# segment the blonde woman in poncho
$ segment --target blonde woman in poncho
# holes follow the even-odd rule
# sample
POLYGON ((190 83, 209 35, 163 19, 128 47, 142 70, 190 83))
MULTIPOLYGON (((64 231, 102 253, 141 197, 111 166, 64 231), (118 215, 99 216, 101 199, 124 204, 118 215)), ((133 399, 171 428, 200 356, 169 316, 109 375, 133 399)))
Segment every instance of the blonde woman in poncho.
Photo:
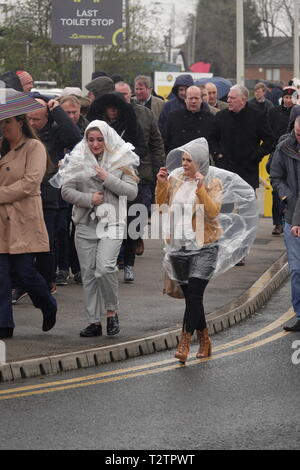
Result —
POLYGON ((203 358, 211 355, 211 341, 208 334, 203 304, 203 298, 204 292, 216 266, 218 254, 218 240, 222 232, 217 219, 222 203, 222 182, 217 178, 212 179, 208 185, 205 180, 209 167, 209 154, 207 141, 203 139, 198 139, 181 148, 182 167, 175 170, 168 175, 167 168, 161 168, 157 176, 156 197, 156 203, 160 205, 167 204, 169 208, 170 219, 174 220, 169 225, 171 231, 165 230, 166 255, 165 265, 171 278, 179 282, 185 298, 185 310, 181 337, 175 356, 180 362, 185 363, 188 357, 192 335, 196 329, 200 345, 196 357, 203 358))

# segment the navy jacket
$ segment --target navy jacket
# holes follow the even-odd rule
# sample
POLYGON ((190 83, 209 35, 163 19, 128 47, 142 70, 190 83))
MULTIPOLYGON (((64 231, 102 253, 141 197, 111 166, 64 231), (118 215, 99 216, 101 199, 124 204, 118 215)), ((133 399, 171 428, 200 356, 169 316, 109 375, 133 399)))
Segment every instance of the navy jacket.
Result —
POLYGON ((186 109, 185 101, 178 97, 178 87, 183 86, 188 87, 193 85, 194 83, 192 76, 189 74, 182 74, 177 77, 173 86, 171 95, 175 96, 167 102, 166 102, 160 114, 158 124, 161 133, 163 133, 165 124, 166 124, 169 113, 177 110, 186 109))

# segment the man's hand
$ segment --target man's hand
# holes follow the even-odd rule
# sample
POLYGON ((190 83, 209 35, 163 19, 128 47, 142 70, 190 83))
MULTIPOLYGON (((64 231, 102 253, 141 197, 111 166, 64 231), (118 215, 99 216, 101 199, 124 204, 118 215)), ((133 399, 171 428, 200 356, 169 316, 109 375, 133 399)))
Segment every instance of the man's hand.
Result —
POLYGON ((94 193, 92 197, 92 203, 94 206, 98 206, 102 204, 104 200, 104 193, 100 191, 98 191, 94 193))
POLYGON ((51 111, 58 106, 59 106, 59 102, 57 100, 53 99, 51 99, 47 104, 49 111, 51 111))
POLYGON ((291 232, 294 237, 300 237, 300 226, 294 226, 291 228, 291 232))
POLYGON ((166 167, 161 167, 157 175, 157 181, 161 183, 163 183, 167 181, 168 177, 168 172, 166 167))

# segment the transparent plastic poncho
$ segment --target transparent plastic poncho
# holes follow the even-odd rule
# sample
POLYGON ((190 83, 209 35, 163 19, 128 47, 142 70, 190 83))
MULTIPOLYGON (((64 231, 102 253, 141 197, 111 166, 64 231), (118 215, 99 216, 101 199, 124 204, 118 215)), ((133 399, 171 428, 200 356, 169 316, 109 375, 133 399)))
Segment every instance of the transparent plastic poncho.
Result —
MULTIPOLYGON (((172 200, 172 204, 169 204, 169 217, 163 217, 162 230, 165 243, 165 256, 163 264, 170 278, 182 283, 187 282, 189 277, 195 277, 209 279, 225 272, 249 254, 252 245, 256 236, 258 224, 258 207, 255 193, 252 187, 236 174, 209 165, 209 156, 207 142, 203 137, 170 152, 167 157, 166 166, 169 174, 168 181, 171 186, 172 200), (184 152, 189 154, 201 173, 205 176, 205 189, 210 199, 220 207, 216 217, 205 217, 205 207, 195 206, 191 192, 195 193, 196 185, 186 185, 182 164, 182 156, 184 152), (178 199, 183 200, 194 207, 188 209, 186 219, 179 215, 179 219, 171 221, 174 216, 174 202, 176 198, 174 192, 178 193, 185 185, 183 192, 178 199), (186 220, 191 214, 198 217, 197 233, 192 234, 189 240, 190 230, 183 236, 178 227, 182 221, 186 220), (181 235, 173 237, 177 230, 181 235), (208 234, 212 234, 210 241, 208 234)), ((179 214, 182 208, 177 206, 179 214)))
POLYGON ((101 167, 111 172, 117 169, 130 166, 134 167, 138 167, 140 162, 139 158, 134 152, 134 147, 131 143, 126 143, 117 133, 114 129, 109 126, 105 121, 93 120, 87 127, 82 141, 77 144, 71 152, 67 154, 60 162, 58 171, 50 180, 51 185, 57 188, 70 181, 81 182, 97 175, 95 167, 98 163, 95 157, 89 148, 86 136, 89 129, 96 128, 100 131, 104 138, 105 148, 101 161, 101 167))

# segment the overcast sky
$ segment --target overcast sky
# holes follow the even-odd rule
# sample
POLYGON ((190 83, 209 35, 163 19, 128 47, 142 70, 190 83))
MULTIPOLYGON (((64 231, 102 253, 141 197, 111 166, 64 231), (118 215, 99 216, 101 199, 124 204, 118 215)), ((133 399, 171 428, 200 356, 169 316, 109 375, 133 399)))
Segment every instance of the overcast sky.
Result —
POLYGON ((184 33, 182 31, 184 24, 184 20, 187 18, 188 14, 192 14, 195 12, 195 8, 198 2, 197 0, 160 0, 159 2, 155 2, 155 0, 131 0, 131 2, 139 2, 146 6, 146 5, 153 6, 153 4, 158 3, 157 8, 161 8, 162 12, 162 20, 168 28, 172 20, 172 16, 173 4, 175 8, 175 19, 176 23, 175 36, 175 46, 181 44, 185 37, 184 33))

